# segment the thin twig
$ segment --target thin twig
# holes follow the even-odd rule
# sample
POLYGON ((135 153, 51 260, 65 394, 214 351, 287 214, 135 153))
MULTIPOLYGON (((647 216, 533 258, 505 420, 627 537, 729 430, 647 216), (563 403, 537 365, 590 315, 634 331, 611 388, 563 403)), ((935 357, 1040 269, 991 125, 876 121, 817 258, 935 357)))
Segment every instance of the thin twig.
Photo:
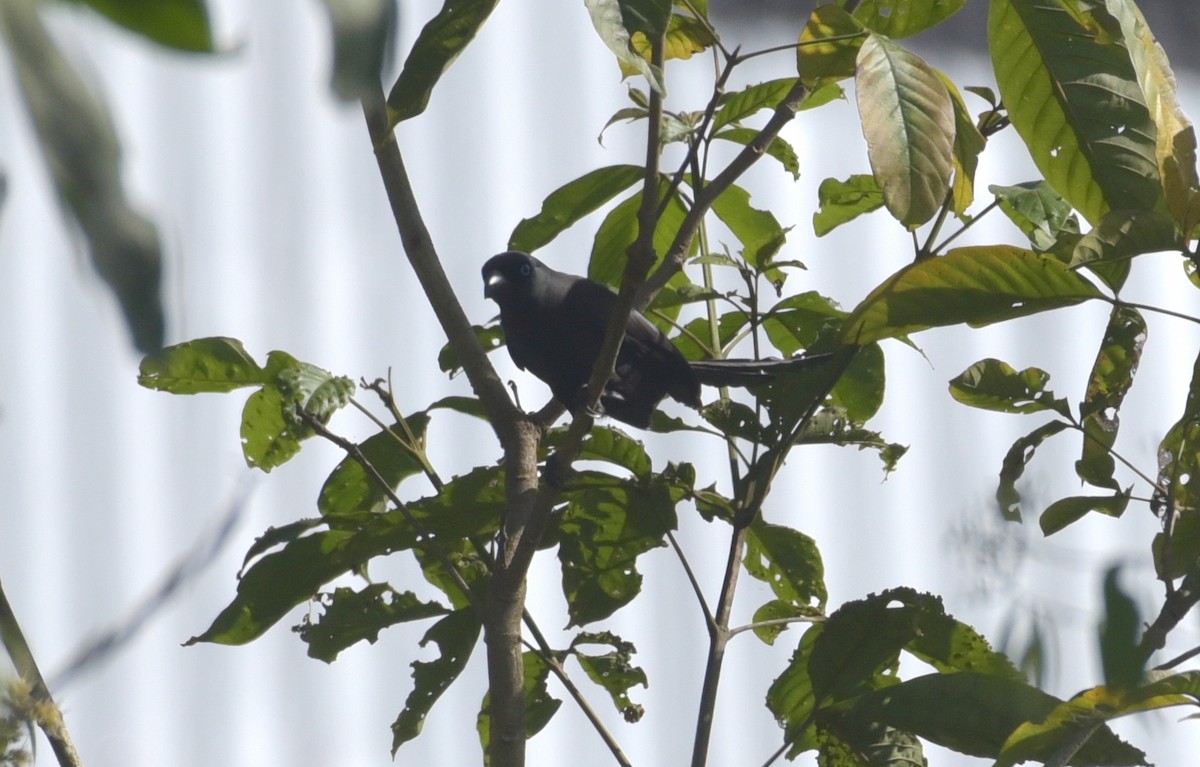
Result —
POLYGON ((798 616, 785 618, 771 619, 752 623, 729 629, 730 637, 748 631, 752 631, 759 628, 764 628, 776 626, 786 626, 797 623, 820 623, 825 621, 825 616, 819 615, 811 616, 798 616))
POLYGON ((705 619, 710 635, 715 629, 716 625, 711 611, 704 597, 703 592, 692 568, 686 556, 674 535, 671 531, 667 531, 667 537, 681 564, 692 588, 705 619))

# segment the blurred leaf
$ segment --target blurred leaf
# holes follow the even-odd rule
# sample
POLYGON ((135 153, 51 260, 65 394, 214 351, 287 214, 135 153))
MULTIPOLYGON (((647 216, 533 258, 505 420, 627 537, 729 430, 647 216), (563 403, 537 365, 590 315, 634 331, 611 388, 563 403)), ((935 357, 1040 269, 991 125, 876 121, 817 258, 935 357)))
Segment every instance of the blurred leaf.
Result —
POLYGON ((1080 405, 1080 416, 1084 434, 1081 458, 1076 464, 1076 472, 1081 479, 1095 486, 1118 490, 1119 486, 1113 478, 1115 463, 1111 451, 1116 439, 1120 423, 1119 412, 1125 396, 1132 384, 1140 359, 1147 332, 1146 324, 1137 309, 1122 305, 1115 305, 1091 371, 1084 401, 1080 405))
POLYGON ((884 206, 883 194, 873 175, 852 175, 845 182, 830 178, 823 180, 818 188, 819 208, 813 215, 813 228, 817 236, 823 236, 839 226, 884 206))
POLYGON ((1038 368, 1027 368, 1019 372, 1003 361, 989 358, 976 363, 950 382, 950 395, 958 401, 970 406, 993 411, 1011 413, 1033 413, 1051 410, 1067 418, 1071 417, 1069 407, 1065 399, 1056 398, 1051 390, 1046 388, 1050 378, 1048 373, 1038 368))
POLYGON ((948 90, 936 71, 917 56, 884 38, 870 34, 863 43, 858 55, 855 89, 872 172, 882 192, 885 204, 893 216, 910 229, 929 221, 940 208, 950 187, 955 129, 954 106, 948 90))
POLYGON ((1169 537, 1161 532, 1156 534, 1152 544, 1156 576, 1162 579, 1175 579, 1182 578, 1195 567, 1195 563, 1200 561, 1200 512, 1192 508, 1179 515, 1169 537))
MULTIPOLYGON (((792 145, 780 137, 775 137, 766 148, 766 155, 778 161, 789 174, 796 180, 800 175, 798 155, 792 145)), ((752 141, 758 137, 759 131, 749 128, 728 128, 716 134, 714 138, 733 142, 743 146, 749 145, 752 141)))
POLYGON ((1179 509, 1195 510, 1200 507, 1200 355, 1194 363, 1187 397, 1182 414, 1160 441, 1157 453, 1159 470, 1157 480, 1158 487, 1166 489, 1165 496, 1156 490, 1151 506, 1158 514, 1173 513, 1179 509))
MULTIPOLYGON (((695 53, 703 52, 716 43, 711 27, 700 20, 690 16, 675 14, 670 16, 664 40, 664 60, 682 60, 690 59, 695 53)), ((649 62, 651 56, 651 46, 646 32, 638 31, 631 34, 631 48, 649 62)), ((633 74, 628 69, 622 61, 625 74, 633 74)))
POLYGON ((1040 516, 1040 526, 1044 535, 1049 536, 1077 521, 1090 512, 1095 511, 1113 517, 1120 517, 1124 512, 1130 499, 1130 492, 1128 490, 1109 496, 1077 496, 1064 498, 1051 504, 1040 516))
POLYGON ((855 19, 862 23, 867 29, 894 39, 898 39, 916 34, 940 23, 961 9, 966 0, 864 0, 856 5, 853 15, 855 19))
POLYGON ((749 575, 769 585, 776 597, 802 608, 807 608, 818 614, 824 609, 827 598, 822 560, 815 541, 807 535, 786 526, 768 524, 758 517, 749 529, 743 563, 749 575))
POLYGON ((381 74, 388 56, 389 38, 395 38, 398 16, 394 0, 322 0, 330 16, 333 44, 332 89, 343 100, 356 100, 379 92, 381 74))
POLYGON ((527 252, 532 252, 548 243, 580 219, 596 210, 618 194, 641 180, 645 172, 642 167, 631 165, 617 165, 596 169, 560 187, 545 198, 540 212, 532 218, 523 219, 512 232, 508 244, 509 249, 527 252))
POLYGON ((263 384, 267 380, 265 372, 248 354, 239 340, 225 337, 209 337, 195 340, 164 348, 146 355, 140 364, 138 382, 143 387, 178 394, 221 393, 244 387, 263 384))
POLYGON ((832 4, 818 6, 811 13, 800 36, 797 51, 797 71, 804 82, 815 89, 823 85, 852 77, 855 73, 857 55, 866 35, 863 25, 839 6, 832 4))
POLYGON ((1105 616, 1099 630, 1100 649, 1106 687, 1120 690, 1131 690, 1141 685, 1146 659, 1139 647, 1141 621, 1137 605, 1129 595, 1123 591, 1118 582, 1119 567, 1112 567, 1107 571, 1104 581, 1105 616))
MULTIPOLYGON (((644 75, 651 88, 662 96, 666 93, 662 71, 652 65, 634 49, 631 36, 633 32, 646 31, 638 26, 631 28, 627 25, 637 20, 639 14, 631 12, 637 4, 628 0, 585 0, 584 2, 596 31, 605 45, 614 55, 622 67, 644 75)), ((656 13, 651 13, 649 19, 644 16, 640 19, 641 26, 654 28, 659 20, 665 26, 667 20, 656 13)), ((653 4, 656 0, 647 0, 646 6, 653 4)))
POLYGON ((441 11, 425 25, 415 42, 387 99, 390 120, 393 125, 423 113, 427 106, 433 89, 440 78, 473 39, 496 6, 499 0, 445 0, 441 11))
POLYGON ((1038 427, 1026 435, 1017 439, 1010 448, 1003 460, 996 495, 1003 518, 1008 521, 1022 522, 1020 503, 1021 497, 1015 485, 1024 472, 1025 467, 1032 458, 1036 450, 1045 440, 1069 427, 1069 423, 1059 420, 1055 420, 1038 427))
MULTIPOLYGON (((93 268, 117 298, 136 349, 148 353, 163 346, 165 319, 160 295, 162 251, 155 224, 129 205, 121 178, 121 150, 113 121, 103 101, 92 91, 59 50, 41 22, 36 2, 12 0, 0 3, 0 24, 24 99, 59 200, 68 209, 86 241, 93 268)), ((160 2, 138 2, 136 7, 164 5, 173 8, 194 3, 160 2)), ((125 5, 107 2, 100 4, 118 11, 125 5)), ((127 8, 121 16, 141 13, 127 8)), ((161 22, 150 20, 151 26, 158 27, 161 22)))
MULTIPOLYGON (((522 654, 523 667, 524 719, 525 737, 531 738, 543 729, 561 706, 562 701, 553 697, 548 691, 547 680, 550 673, 550 668, 542 657, 536 652, 530 650, 522 654)), ((491 701, 490 692, 485 693, 477 719, 477 731, 484 756, 484 765, 490 765, 491 726, 490 721, 491 701)))
POLYGON ((438 646, 439 657, 430 661, 417 661, 412 664, 414 688, 408 697, 403 710, 392 725, 393 738, 392 755, 405 743, 420 734, 426 717, 435 702, 458 677, 466 665, 476 645, 481 625, 472 609, 462 609, 447 615, 431 627, 420 642, 422 648, 433 642, 438 646))
MULTIPOLYGON (((423 464, 412 448, 422 448, 429 417, 419 414, 405 420, 417 444, 408 446, 400 440, 408 441, 407 431, 398 423, 373 435, 358 445, 363 456, 388 485, 394 491, 405 478, 422 472, 423 464)), ((387 507, 388 497, 385 491, 354 457, 347 456, 331 472, 322 486, 318 500, 318 507, 322 515, 380 511, 387 507)))
POLYGON ((649 687, 645 672, 639 667, 632 664, 632 657, 636 650, 634 645, 609 632, 581 632, 571 642, 571 651, 591 681, 603 688, 609 694, 616 709, 626 721, 632 723, 640 720, 645 710, 640 704, 633 703, 628 694, 634 686, 649 687), (613 651, 603 654, 584 653, 579 648, 590 645, 610 646, 613 651))
POLYGON ((568 506, 559 524, 560 544, 558 554, 562 567, 563 591, 568 603, 569 626, 584 625, 607 617, 633 599, 640 591, 642 577, 636 568, 637 557, 654 548, 663 546, 665 533, 678 527, 674 505, 668 486, 660 480, 643 481, 623 480, 590 472, 579 472, 566 493, 568 506))
POLYGON ((1124 260, 1141 254, 1182 249, 1186 245, 1180 238, 1172 219, 1160 212, 1119 209, 1106 212, 1093 229, 1079 241, 1074 250, 1070 263, 1071 267, 1087 266, 1092 267, 1100 263, 1124 260))
POLYGON ((902 269, 874 290, 850 315, 842 333, 844 342, 859 344, 905 335, 931 327, 964 323, 979 326, 1079 303, 1103 295, 1094 285, 1068 269, 1057 260, 1010 246, 996 245, 955 249, 940 257, 921 260, 902 269))
POLYGON ((398 623, 419 620, 444 615, 450 612, 443 606, 433 602, 422 602, 411 592, 398 592, 386 584, 369 584, 359 592, 349 588, 337 588, 334 592, 319 595, 317 599, 324 609, 320 616, 306 615, 299 626, 293 629, 308 646, 308 656, 331 664, 341 652, 363 639, 374 645, 380 631, 398 623))
POLYGON ((147 39, 164 46, 190 52, 211 52, 215 51, 206 3, 202 0, 70 0, 73 2, 89 6, 115 23, 147 39))
MULTIPOLYGON (((500 348, 506 344, 502 327, 497 323, 493 325, 485 326, 473 325, 472 330, 483 349, 488 353, 500 348)), ((453 377, 463 368, 461 361, 451 345, 447 343, 441 349, 438 356, 439 369, 453 377)))
POLYGON ((993 66, 1002 99, 1010 119, 1045 179, 1093 225, 1110 209, 1153 210, 1163 203, 1156 162, 1156 127, 1146 105, 1130 55, 1131 42, 1125 40, 1105 4, 1068 4, 1063 0, 991 0, 988 34, 993 66))
POLYGON ((1078 223, 1073 216, 1071 206, 1047 182, 1040 180, 1011 186, 991 185, 987 188, 995 197, 1000 208, 1030 241, 1035 250, 1044 251, 1052 249, 1057 242, 1061 231, 1079 232, 1078 223))

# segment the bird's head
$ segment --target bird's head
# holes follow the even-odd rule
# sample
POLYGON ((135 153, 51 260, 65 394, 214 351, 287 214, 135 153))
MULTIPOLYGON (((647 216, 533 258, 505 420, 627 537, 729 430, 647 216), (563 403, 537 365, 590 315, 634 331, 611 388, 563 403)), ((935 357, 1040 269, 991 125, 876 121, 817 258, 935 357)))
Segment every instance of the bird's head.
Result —
POLYGON ((523 252, 509 251, 490 258, 481 269, 485 288, 484 295, 502 305, 511 300, 533 296, 537 276, 548 268, 535 258, 523 252))

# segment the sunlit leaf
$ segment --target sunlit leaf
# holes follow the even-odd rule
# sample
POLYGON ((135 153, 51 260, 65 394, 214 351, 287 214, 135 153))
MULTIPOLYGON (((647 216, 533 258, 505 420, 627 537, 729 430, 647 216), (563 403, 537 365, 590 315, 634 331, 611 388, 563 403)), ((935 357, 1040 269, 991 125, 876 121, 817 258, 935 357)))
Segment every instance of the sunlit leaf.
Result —
POLYGON ((617 0, 585 0, 584 3, 589 12, 594 28, 607 48, 615 55, 621 66, 644 75, 652 88, 661 95, 665 95, 665 86, 662 72, 634 49, 631 36, 633 32, 643 30, 631 29, 626 24, 630 21, 625 17, 624 10, 626 4, 617 0))
POLYGON ((853 16, 868 29, 891 38, 897 39, 913 35, 939 24, 962 8, 965 0, 864 0, 856 4, 853 16))
MULTIPOLYGON (((732 185, 713 202, 712 210, 742 244, 741 257, 758 274, 768 269, 771 258, 783 247, 789 230, 781 226, 772 212, 752 207, 749 193, 740 186, 732 185)), ((782 280, 781 272, 772 282, 776 279, 782 280)))
POLYGON ((886 338, 901 336, 932 327, 966 323, 975 327, 1079 303, 1103 295, 1096 287, 1052 257, 1040 256, 1030 251, 1009 246, 998 245, 954 249, 941 257, 921 260, 899 271, 877 288, 858 306, 847 320, 841 337, 848 343, 862 344, 886 338))
POLYGON ((1003 361, 989 358, 976 363, 950 381, 949 391, 954 399, 967 405, 988 410, 1011 413, 1031 413, 1049 410, 1056 412, 1066 418, 1070 418, 1070 409, 1065 399, 1055 397, 1052 391, 1046 388, 1050 378, 1049 374, 1038 368, 1027 368, 1019 372, 1003 361))
POLYGON ((1093 225, 1110 209, 1153 210, 1162 202, 1156 159, 1156 127, 1146 105, 1130 55, 1131 46, 1121 39, 1120 28, 1104 4, 1090 3, 1085 6, 1063 0, 991 0, 988 35, 993 64, 1001 96, 1013 124, 1046 180, 1093 225))
POLYGON ((894 217, 906 226, 913 228, 930 220, 944 202, 951 181, 955 124, 953 102, 945 85, 935 70, 914 54, 880 36, 870 35, 863 43, 858 56, 856 76, 856 95, 873 174, 881 189, 885 203, 894 217))
MULTIPOLYGON (((424 467, 415 450, 422 447, 428 420, 428 415, 415 415, 405 421, 407 428, 397 423, 365 440, 358 446, 362 455, 384 482, 393 490, 407 477, 420 473, 424 467)), ((347 456, 335 467, 322 486, 318 500, 318 507, 323 515, 365 511, 378 511, 387 506, 387 495, 374 476, 368 473, 355 457, 347 456)))
POLYGON ((139 368, 138 383, 144 387, 177 394, 220 393, 248 386, 261 385, 267 381, 264 371, 245 350, 241 342, 234 338, 210 337, 177 344, 152 353, 143 358, 139 368))
POLYGON ((752 85, 740 91, 724 95, 721 105, 713 117, 712 128, 714 132, 729 125, 738 123, 762 110, 774 109, 792 89, 795 84, 795 78, 784 78, 752 85))
POLYGON ((629 692, 635 686, 648 687, 648 680, 644 670, 632 664, 632 657, 636 650, 632 644, 609 632, 581 632, 571 641, 571 651, 591 681, 604 689, 609 694, 614 706, 626 722, 638 722, 644 713, 643 707, 630 699, 629 692), (610 652, 604 653, 582 652, 581 648, 597 645, 611 648, 610 652))
POLYGON ((1063 229, 1079 232, 1078 223, 1072 214, 1071 206, 1047 182, 1039 180, 1010 186, 991 185, 987 188, 995 197, 999 207, 1030 241, 1035 250, 1046 251, 1054 247, 1063 229))
POLYGON ((852 175, 845 181, 828 178, 822 181, 818 189, 819 207, 813 215, 813 227, 816 236, 823 236, 838 226, 884 206, 883 194, 874 176, 868 175, 852 175))
POLYGON ((800 36, 797 52, 797 71, 804 82, 813 88, 852 77, 855 72, 857 56, 866 34, 862 24, 840 7, 831 3, 817 7, 810 15, 800 36))
MULTIPOLYGON (((792 175, 793 179, 798 179, 800 174, 798 155, 792 145, 780 137, 775 137, 767 147, 765 151, 766 155, 779 162, 788 173, 792 175)), ((733 142, 743 146, 748 145, 758 137, 759 131, 749 128, 727 128, 714 136, 714 138, 733 142)))
POLYGON ((973 119, 956 85, 942 73, 937 72, 952 100, 955 122, 955 129, 953 149, 953 180, 951 190, 951 210, 960 215, 965 213, 974 200, 974 183, 979 155, 986 146, 986 140, 973 119))
POLYGON ((1089 730, 1090 735, 1075 754, 1072 764, 1104 765, 1108 767, 1134 767, 1148 764, 1144 753, 1119 739, 1106 724, 1096 724, 1119 714, 1113 703, 1119 704, 1119 698, 1106 688, 1093 688, 1065 702, 1060 702, 1048 712, 1036 717, 1028 717, 1026 722, 1015 728, 1005 742, 995 764, 999 767, 1010 767, 1032 760, 1044 763, 1061 750, 1079 741, 1082 733, 1089 730))

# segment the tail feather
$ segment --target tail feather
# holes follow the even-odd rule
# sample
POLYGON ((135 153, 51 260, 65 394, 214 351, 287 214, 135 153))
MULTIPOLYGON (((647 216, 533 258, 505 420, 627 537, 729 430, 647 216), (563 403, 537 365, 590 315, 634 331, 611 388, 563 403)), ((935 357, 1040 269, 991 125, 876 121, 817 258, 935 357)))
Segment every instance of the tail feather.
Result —
POLYGON ((766 383, 782 373, 794 372, 821 364, 832 358, 833 354, 821 354, 812 356, 796 357, 785 359, 771 358, 759 360, 745 359, 699 360, 689 362, 690 367, 698 380, 703 384, 716 387, 732 386, 743 387, 766 383))

